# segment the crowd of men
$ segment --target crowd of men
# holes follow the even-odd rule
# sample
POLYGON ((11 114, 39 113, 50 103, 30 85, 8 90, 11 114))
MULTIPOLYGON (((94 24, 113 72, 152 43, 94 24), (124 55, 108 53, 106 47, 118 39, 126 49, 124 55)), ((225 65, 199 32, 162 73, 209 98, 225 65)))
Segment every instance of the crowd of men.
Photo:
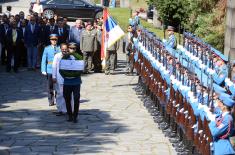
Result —
POLYGON ((89 73, 92 69, 96 72, 101 72, 101 62, 100 58, 101 40, 102 19, 97 19, 94 23, 88 22, 84 22, 81 20, 76 20, 75 25, 70 27, 67 23, 67 18, 59 17, 55 16, 55 18, 48 19, 38 16, 38 13, 34 13, 25 17, 25 13, 21 11, 20 13, 12 16, 10 12, 3 14, 0 18, 1 23, 0 26, 0 42, 2 47, 1 50, 1 61, 2 65, 6 65, 6 71, 10 73, 12 65, 14 71, 18 73, 19 66, 28 67, 28 70, 35 70, 40 67, 40 64, 44 48, 50 44, 49 36, 52 34, 58 34, 58 40, 57 44, 72 42, 77 43, 77 52, 83 54, 86 62, 86 69, 85 73, 89 73), (11 60, 14 58, 14 61, 11 60))

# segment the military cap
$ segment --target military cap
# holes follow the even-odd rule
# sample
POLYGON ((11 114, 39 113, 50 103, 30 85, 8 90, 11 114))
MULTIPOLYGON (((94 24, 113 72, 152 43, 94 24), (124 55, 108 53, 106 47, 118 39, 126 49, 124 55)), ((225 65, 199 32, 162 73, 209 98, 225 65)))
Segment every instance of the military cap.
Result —
POLYGON ((168 26, 167 29, 167 31, 174 31, 176 29, 172 26, 168 26))
POLYGON ((56 34, 52 34, 48 37, 50 37, 50 39, 58 39, 58 35, 56 34))
POLYGON ((225 93, 227 91, 222 87, 220 86, 215 83, 213 83, 213 87, 215 92, 218 94, 225 93))
POLYGON ((68 44, 68 47, 77 47, 76 43, 72 42, 68 44))
POLYGON ((219 98, 223 103, 225 105, 229 107, 233 107, 235 103, 234 100, 233 101, 230 97, 230 95, 224 93, 222 94, 221 94, 219 98))
POLYGON ((92 23, 91 22, 87 22, 86 24, 86 28, 88 25, 92 25, 92 23))

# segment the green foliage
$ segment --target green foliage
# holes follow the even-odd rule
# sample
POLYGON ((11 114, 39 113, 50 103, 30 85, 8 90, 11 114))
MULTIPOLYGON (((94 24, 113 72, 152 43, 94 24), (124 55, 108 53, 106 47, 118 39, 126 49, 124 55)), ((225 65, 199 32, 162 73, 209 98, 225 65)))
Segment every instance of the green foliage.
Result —
POLYGON ((126 31, 129 24, 128 23, 130 16, 130 9, 126 8, 109 8, 109 12, 111 16, 115 19, 121 28, 125 31, 126 31))
POLYGON ((205 42, 209 43, 210 44, 217 49, 221 51, 225 50, 224 49, 224 43, 225 25, 225 21, 223 18, 221 19, 218 18, 219 14, 218 10, 214 10, 212 13, 202 14, 204 15, 199 15, 195 24, 197 28, 196 29, 194 33, 201 38, 203 38, 205 42))
POLYGON ((152 0, 152 2, 156 7, 160 15, 161 20, 163 21, 165 25, 172 25, 176 27, 180 24, 183 25, 185 25, 189 20, 189 16, 191 11, 190 10, 190 5, 189 0, 152 0))
POLYGON ((224 46, 224 18, 225 10, 222 6, 226 6, 226 1, 220 0, 148 0, 147 2, 155 5, 160 15, 160 18, 164 21, 165 25, 172 25, 176 27, 180 24, 183 25, 186 30, 196 34, 206 42, 210 44, 214 47, 222 51, 224 46))

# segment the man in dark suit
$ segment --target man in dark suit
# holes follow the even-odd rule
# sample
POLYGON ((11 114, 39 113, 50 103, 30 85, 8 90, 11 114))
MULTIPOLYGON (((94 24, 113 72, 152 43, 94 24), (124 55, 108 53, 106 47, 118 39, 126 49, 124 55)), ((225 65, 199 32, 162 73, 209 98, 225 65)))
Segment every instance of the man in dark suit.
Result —
POLYGON ((17 27, 17 23, 15 20, 11 23, 12 27, 7 31, 6 40, 7 56, 7 62, 6 71, 9 72, 10 72, 11 68, 11 62, 13 56, 14 58, 14 71, 17 72, 18 72, 19 60, 20 51, 19 50, 19 46, 22 40, 22 34, 20 29, 18 28, 17 27))
POLYGON ((36 70, 36 66, 37 60, 38 51, 37 47, 39 42, 39 37, 40 29, 38 25, 37 26, 35 18, 36 17, 32 16, 30 17, 30 21, 25 30, 24 41, 25 41, 25 45, 27 49, 28 66, 28 69, 31 70, 31 69, 36 70))
POLYGON ((49 19, 49 25, 47 25, 45 30, 46 36, 46 46, 50 45, 50 37, 48 37, 52 34, 57 34, 58 36, 58 27, 55 23, 55 22, 54 18, 50 18, 52 19, 49 19))
POLYGON ((24 20, 21 20, 20 31, 21 29, 22 36, 23 38, 21 42, 19 47, 20 51, 20 65, 24 66, 22 67, 27 67, 27 48, 25 47, 24 38, 26 28, 27 24, 27 23, 26 19, 22 19, 24 20))
POLYGON ((60 45, 62 43, 67 43, 68 39, 68 33, 69 33, 66 28, 66 26, 65 28, 62 20, 59 20, 58 23, 58 33, 57 31, 58 35, 58 45, 60 45))
POLYGON ((8 30, 10 26, 9 23, 9 18, 8 20, 7 15, 3 15, 2 20, 3 23, 0 25, 0 41, 2 45, 1 60, 2 65, 6 64, 6 38, 7 30, 8 30))
POLYGON ((38 59, 37 59, 38 61, 37 64, 39 68, 41 66, 41 62, 42 56, 47 40, 46 27, 46 23, 43 19, 43 18, 40 17, 39 20, 39 25, 40 29, 39 38, 38 55, 38 59))
POLYGON ((68 23, 68 20, 65 16, 63 19, 64 28, 65 27, 69 33, 70 29, 70 25, 68 25, 67 21, 68 23))

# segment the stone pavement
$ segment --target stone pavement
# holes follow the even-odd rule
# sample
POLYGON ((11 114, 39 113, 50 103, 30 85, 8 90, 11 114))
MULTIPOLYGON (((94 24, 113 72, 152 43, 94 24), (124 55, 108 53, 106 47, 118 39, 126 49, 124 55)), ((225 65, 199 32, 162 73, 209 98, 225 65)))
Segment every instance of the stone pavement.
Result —
POLYGON ((18 74, 12 73, 5 73, 4 68, 0 68, 0 155, 66 155, 74 154, 111 155, 171 155, 176 154, 169 141, 157 127, 133 89, 137 83, 137 76, 127 76, 123 74, 124 66, 124 55, 120 53, 117 72, 113 75, 108 76, 101 73, 92 74, 82 77, 83 82, 81 90, 81 103, 79 117, 79 122, 76 124, 70 122, 66 122, 66 116, 56 116, 51 112, 56 111, 56 107, 49 107, 47 102, 46 83, 45 77, 41 76, 39 72, 32 72, 21 69, 18 74))

